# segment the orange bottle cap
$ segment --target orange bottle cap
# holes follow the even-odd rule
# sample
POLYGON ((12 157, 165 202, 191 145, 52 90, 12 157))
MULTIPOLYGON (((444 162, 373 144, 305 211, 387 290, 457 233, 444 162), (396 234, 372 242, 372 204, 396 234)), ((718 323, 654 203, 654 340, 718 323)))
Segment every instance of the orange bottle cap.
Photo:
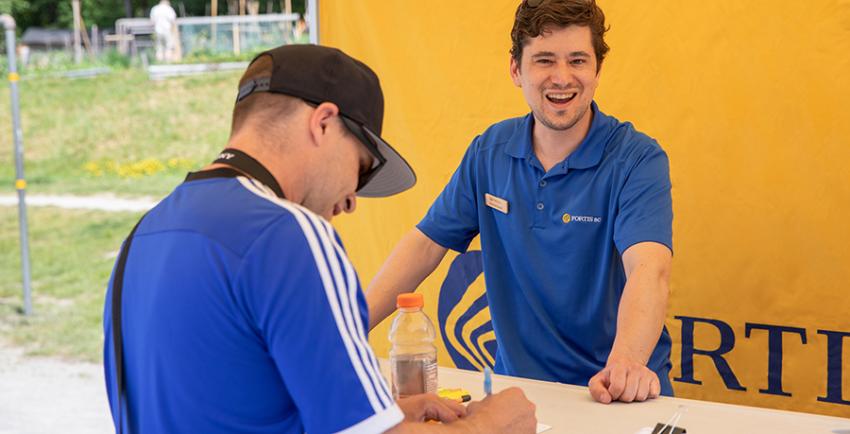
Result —
POLYGON ((397 300, 397 308, 407 308, 424 307, 424 298, 422 294, 418 293, 406 293, 398 295, 397 300))

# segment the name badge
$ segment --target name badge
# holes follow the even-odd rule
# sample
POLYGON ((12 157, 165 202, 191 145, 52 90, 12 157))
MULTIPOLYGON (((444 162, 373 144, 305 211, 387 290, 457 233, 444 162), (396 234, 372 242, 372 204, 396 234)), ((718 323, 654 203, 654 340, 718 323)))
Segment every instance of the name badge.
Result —
POLYGON ((509 204, 506 200, 492 195, 488 193, 485 193, 485 204, 489 207, 508 215, 509 208, 509 204))

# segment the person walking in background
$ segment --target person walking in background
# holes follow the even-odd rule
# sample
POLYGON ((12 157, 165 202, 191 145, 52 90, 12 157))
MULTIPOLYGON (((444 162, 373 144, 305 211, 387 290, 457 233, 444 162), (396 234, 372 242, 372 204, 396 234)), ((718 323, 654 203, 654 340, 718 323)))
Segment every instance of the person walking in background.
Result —
POLYGON ((155 52, 156 60, 160 62, 170 62, 179 60, 178 49, 178 41, 179 37, 176 22, 177 16, 175 11, 171 5, 169 0, 159 0, 161 1, 150 10, 150 18, 153 22, 154 26, 155 52))

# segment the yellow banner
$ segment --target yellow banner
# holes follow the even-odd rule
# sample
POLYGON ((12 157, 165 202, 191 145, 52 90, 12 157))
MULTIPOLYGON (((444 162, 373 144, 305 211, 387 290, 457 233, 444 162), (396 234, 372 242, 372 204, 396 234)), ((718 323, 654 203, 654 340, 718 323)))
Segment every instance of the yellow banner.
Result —
MULTIPOLYGON (((719 2, 600 0, 611 28, 606 40, 612 49, 604 65, 596 99, 601 109, 657 139, 670 156, 673 186, 675 258, 667 326, 673 338, 673 383, 677 396, 850 417, 850 197, 850 27, 850 4, 847 0, 719 2)), ((320 3, 320 42, 339 47, 373 67, 382 80, 386 101, 384 136, 408 158, 418 173, 418 185, 411 191, 387 200, 360 200, 358 213, 336 221, 365 287, 399 238, 419 221, 452 174, 472 138, 494 122, 527 113, 528 107, 508 76, 511 25, 518 0, 479 0, 456 2, 341 0, 320 3)), ((436 323, 442 317, 440 364, 479 368, 492 360, 493 339, 486 307, 481 306, 484 279, 476 275, 474 254, 458 260, 452 253, 420 289, 426 296, 426 311, 436 323), (447 276, 471 288, 464 293, 439 294, 447 276)), ((387 320, 370 335, 378 354, 387 353, 387 320)))

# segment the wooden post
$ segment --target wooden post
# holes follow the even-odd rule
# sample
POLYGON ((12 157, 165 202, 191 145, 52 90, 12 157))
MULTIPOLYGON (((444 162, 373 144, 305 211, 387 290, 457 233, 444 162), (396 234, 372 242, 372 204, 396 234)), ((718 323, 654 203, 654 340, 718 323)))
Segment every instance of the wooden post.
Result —
POLYGON ((241 48, 240 35, 239 26, 237 22, 232 25, 232 39, 233 53, 237 55, 241 54, 241 48))
MULTIPOLYGON (((211 25, 211 46, 213 52, 215 52, 217 48, 217 25, 214 20, 211 25)), ((211 15, 214 19, 218 14, 218 0, 211 0, 211 15)))
POLYGON ((85 23, 81 15, 79 19, 80 21, 80 31, 83 43, 88 53, 90 58, 94 59, 94 51, 90 40, 87 32, 85 23))
MULTIPOLYGON (((239 55, 241 54, 241 37, 239 25, 238 23, 234 23, 232 29, 233 27, 233 48, 234 54, 239 55)), ((244 15, 245 9, 245 0, 238 0, 238 15, 240 16, 244 15)))
POLYGON ((82 62, 82 53, 80 29, 81 27, 80 4, 80 0, 72 0, 73 26, 74 55, 75 63, 78 64, 82 62))
MULTIPOLYGON (((290 21, 286 21, 283 27, 285 38, 294 38, 295 36, 294 31, 297 27, 297 22, 295 26, 293 26, 290 21)), ((292 0, 284 0, 282 7, 282 12, 286 14, 292 14, 292 0)))

